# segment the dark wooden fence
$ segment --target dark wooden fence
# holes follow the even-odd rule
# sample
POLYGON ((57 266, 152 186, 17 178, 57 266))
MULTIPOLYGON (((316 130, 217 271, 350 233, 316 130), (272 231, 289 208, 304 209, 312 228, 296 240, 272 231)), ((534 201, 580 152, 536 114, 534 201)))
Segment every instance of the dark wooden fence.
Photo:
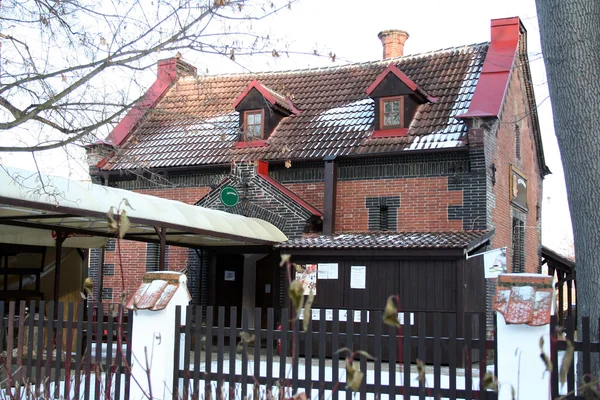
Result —
POLYGON ((12 398, 8 391, 16 398, 115 399, 129 399, 131 352, 130 347, 131 331, 128 323, 131 319, 131 312, 125 311, 119 306, 109 313, 91 304, 87 307, 81 303, 55 304, 51 302, 0 302, 0 398, 12 398))
POLYGON ((572 393, 564 399, 585 399, 583 391, 577 391, 576 388, 581 386, 585 383, 589 382, 591 378, 596 379, 598 378, 590 376, 591 370, 591 363, 592 353, 596 358, 600 352, 600 342, 597 335, 592 334, 591 323, 600 323, 600 321, 591 321, 589 317, 582 317, 581 322, 581 330, 577 336, 577 341, 575 338, 576 319, 572 316, 567 316, 564 320, 564 326, 561 326, 560 321, 556 316, 552 316, 551 323, 551 331, 554 335, 551 341, 551 357, 554 367, 552 371, 551 382, 552 399, 558 398, 563 394, 572 393), (561 332, 563 329, 566 336, 574 345, 575 355, 567 374, 567 378, 566 387, 561 387, 559 380, 559 372, 561 365, 559 357, 559 353, 566 351, 567 347, 567 343, 561 332), (583 377, 584 381, 577 382, 577 376, 583 377), (575 373, 576 366, 582 370, 575 373))
MULTIPOLYGON (((327 357, 327 349, 350 349, 356 353, 349 356, 366 375, 358 390, 359 399, 403 396, 407 398, 496 399, 496 393, 479 389, 479 383, 488 369, 487 356, 493 350, 496 342, 486 340, 486 319, 484 313, 467 313, 460 319, 454 314, 433 313, 430 319, 422 312, 413 319, 419 322, 411 326, 410 313, 404 313, 404 325, 399 329, 382 324, 382 311, 371 311, 368 319, 366 310, 361 310, 359 324, 350 317, 341 322, 337 311, 328 322, 324 310, 319 310, 319 320, 309 324, 307 332, 301 332, 301 321, 290 319, 289 310, 283 308, 281 319, 272 308, 267 310, 266 326, 261 326, 262 310, 243 310, 207 307, 191 306, 177 309, 175 332, 176 344, 174 366, 173 399, 224 398, 274 398, 288 397, 300 391, 306 392, 309 398, 330 398, 338 400, 342 391, 349 399, 353 392, 346 385, 345 359, 349 352, 335 353, 332 358, 327 357), (413 361, 431 359, 433 364, 425 366, 425 380, 418 380, 419 368, 413 361), (374 360, 370 360, 355 351, 371 348, 374 360), (456 337, 458 323, 463 323, 465 337, 456 337), (464 369, 456 368, 460 357, 465 357, 464 369), (283 330, 274 330, 276 319, 282 321, 283 330), (242 314, 241 326, 236 326, 239 310, 242 314), (442 325, 448 327, 448 335, 442 335, 442 325), (481 360, 475 366, 471 361, 475 357, 481 360), (434 327, 425 326, 431 320, 434 327), (447 365, 442 364, 443 359, 448 361, 447 365), (381 354, 385 347, 387 354, 381 354)), ((351 316, 355 313, 350 309, 346 315, 351 316)))

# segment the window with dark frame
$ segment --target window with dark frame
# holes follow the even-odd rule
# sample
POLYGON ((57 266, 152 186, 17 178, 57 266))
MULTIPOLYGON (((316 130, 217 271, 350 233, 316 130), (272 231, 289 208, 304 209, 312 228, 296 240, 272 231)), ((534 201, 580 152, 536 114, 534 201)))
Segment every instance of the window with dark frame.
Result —
POLYGON ((250 111, 244 111, 244 126, 245 140, 249 141, 254 140, 259 140, 263 138, 264 126, 264 114, 263 110, 254 110, 250 111))
POLYGON ((512 222, 512 273, 525 273, 525 225, 524 221, 519 218, 513 217, 512 222))
POLYGON ((404 128, 404 96, 397 97, 380 98, 380 129, 404 128))

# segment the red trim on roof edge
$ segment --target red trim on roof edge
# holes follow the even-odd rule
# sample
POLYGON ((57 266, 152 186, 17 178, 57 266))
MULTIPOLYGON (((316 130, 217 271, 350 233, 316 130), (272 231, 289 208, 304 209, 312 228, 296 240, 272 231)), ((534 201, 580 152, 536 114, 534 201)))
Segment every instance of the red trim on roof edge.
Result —
POLYGON ((491 41, 474 94, 467 112, 454 118, 483 117, 499 117, 508 86, 512 68, 518 49, 521 23, 518 17, 497 19, 491 21, 491 41))
POLYGON ((134 129, 144 116, 148 110, 152 108, 162 97, 170 87, 177 80, 177 58, 170 58, 172 59, 160 60, 158 64, 157 79, 144 95, 117 125, 109 135, 107 139, 117 146, 121 144, 125 139, 134 129))
POLYGON ((386 69, 382 73, 378 75, 376 79, 366 90, 366 94, 370 96, 372 92, 376 89, 383 80, 389 73, 393 73, 397 77, 414 92, 417 92, 423 95, 428 101, 433 103, 437 101, 437 98, 430 96, 420 87, 398 68, 393 64, 395 63, 390 63, 386 69))
POLYGON ((323 217, 322 212, 317 209, 313 206, 308 203, 293 192, 272 178, 268 174, 268 162, 262 160, 258 160, 257 175, 268 182, 289 197, 295 202, 305 209, 310 212, 316 216, 323 217))
POLYGON ((407 136, 408 130, 410 129, 406 128, 400 128, 396 129, 392 129, 376 130, 372 133, 371 138, 376 138, 397 137, 402 137, 407 136))
POLYGON ((266 140, 255 140, 253 141, 243 141, 237 142, 234 146, 234 148, 243 148, 256 147, 260 147, 267 146, 267 144, 266 140))
MULTIPOLYGON (((277 105, 276 99, 271 92, 267 89, 257 80, 253 80, 248 86, 244 92, 243 92, 234 100, 233 107, 236 108, 239 104, 249 93, 252 89, 256 89, 271 105, 277 105)), ((297 114, 301 111, 297 109, 290 100, 286 98, 288 105, 291 109, 293 114, 297 114)))
POLYGON ((248 86, 244 92, 243 92, 234 100, 233 107, 236 108, 239 104, 248 94, 253 88, 260 92, 267 101, 273 105, 275 105, 276 101, 272 94, 261 85, 259 81, 253 80, 248 86))

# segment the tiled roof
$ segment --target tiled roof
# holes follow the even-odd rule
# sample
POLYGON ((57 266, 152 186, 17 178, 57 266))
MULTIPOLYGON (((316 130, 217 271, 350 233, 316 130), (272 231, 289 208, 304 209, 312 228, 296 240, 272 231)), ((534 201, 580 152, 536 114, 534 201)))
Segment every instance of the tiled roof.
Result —
POLYGON ((494 309, 503 315, 507 324, 525 324, 533 326, 537 326, 549 324, 551 315, 553 290, 552 283, 553 277, 536 274, 501 274, 498 278, 497 289, 494 304, 494 309))
POLYGON ((455 232, 379 232, 347 233, 341 233, 330 235, 305 236, 287 241, 276 245, 275 247, 283 249, 287 248, 302 249, 414 249, 461 249, 466 248, 472 243, 482 239, 489 233, 485 231, 457 231, 455 232))
POLYGON ((127 305, 127 309, 133 309, 157 311, 166 308, 178 289, 181 288, 187 291, 186 284, 187 279, 186 276, 176 272, 162 271, 146 273, 142 279, 142 283, 138 288, 135 293, 130 299, 127 305))
POLYGON ((489 45, 484 43, 389 60, 309 70, 213 76, 183 77, 172 87, 158 104, 155 111, 150 112, 117 154, 102 169, 129 169, 143 167, 152 168, 229 163, 233 161, 254 160, 318 159, 328 155, 344 155, 397 152, 405 150, 414 150, 459 147, 466 145, 466 125, 453 117, 467 112, 489 45), (437 101, 420 107, 406 137, 371 138, 374 118, 374 102, 364 93, 391 61, 399 69, 437 101), (235 149, 239 128, 239 116, 233 107, 233 102, 255 79, 271 91, 291 100, 300 113, 284 118, 270 137, 267 146, 235 149))

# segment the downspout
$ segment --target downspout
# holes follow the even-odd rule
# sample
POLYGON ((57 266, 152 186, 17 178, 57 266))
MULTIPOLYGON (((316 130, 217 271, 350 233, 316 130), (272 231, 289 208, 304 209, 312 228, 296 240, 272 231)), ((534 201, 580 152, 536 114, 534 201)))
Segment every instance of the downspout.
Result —
POLYGON ((323 234, 328 235, 332 235, 335 231, 336 194, 337 188, 337 169, 336 156, 326 156, 324 159, 325 163, 324 172, 324 205, 323 228, 323 234))

